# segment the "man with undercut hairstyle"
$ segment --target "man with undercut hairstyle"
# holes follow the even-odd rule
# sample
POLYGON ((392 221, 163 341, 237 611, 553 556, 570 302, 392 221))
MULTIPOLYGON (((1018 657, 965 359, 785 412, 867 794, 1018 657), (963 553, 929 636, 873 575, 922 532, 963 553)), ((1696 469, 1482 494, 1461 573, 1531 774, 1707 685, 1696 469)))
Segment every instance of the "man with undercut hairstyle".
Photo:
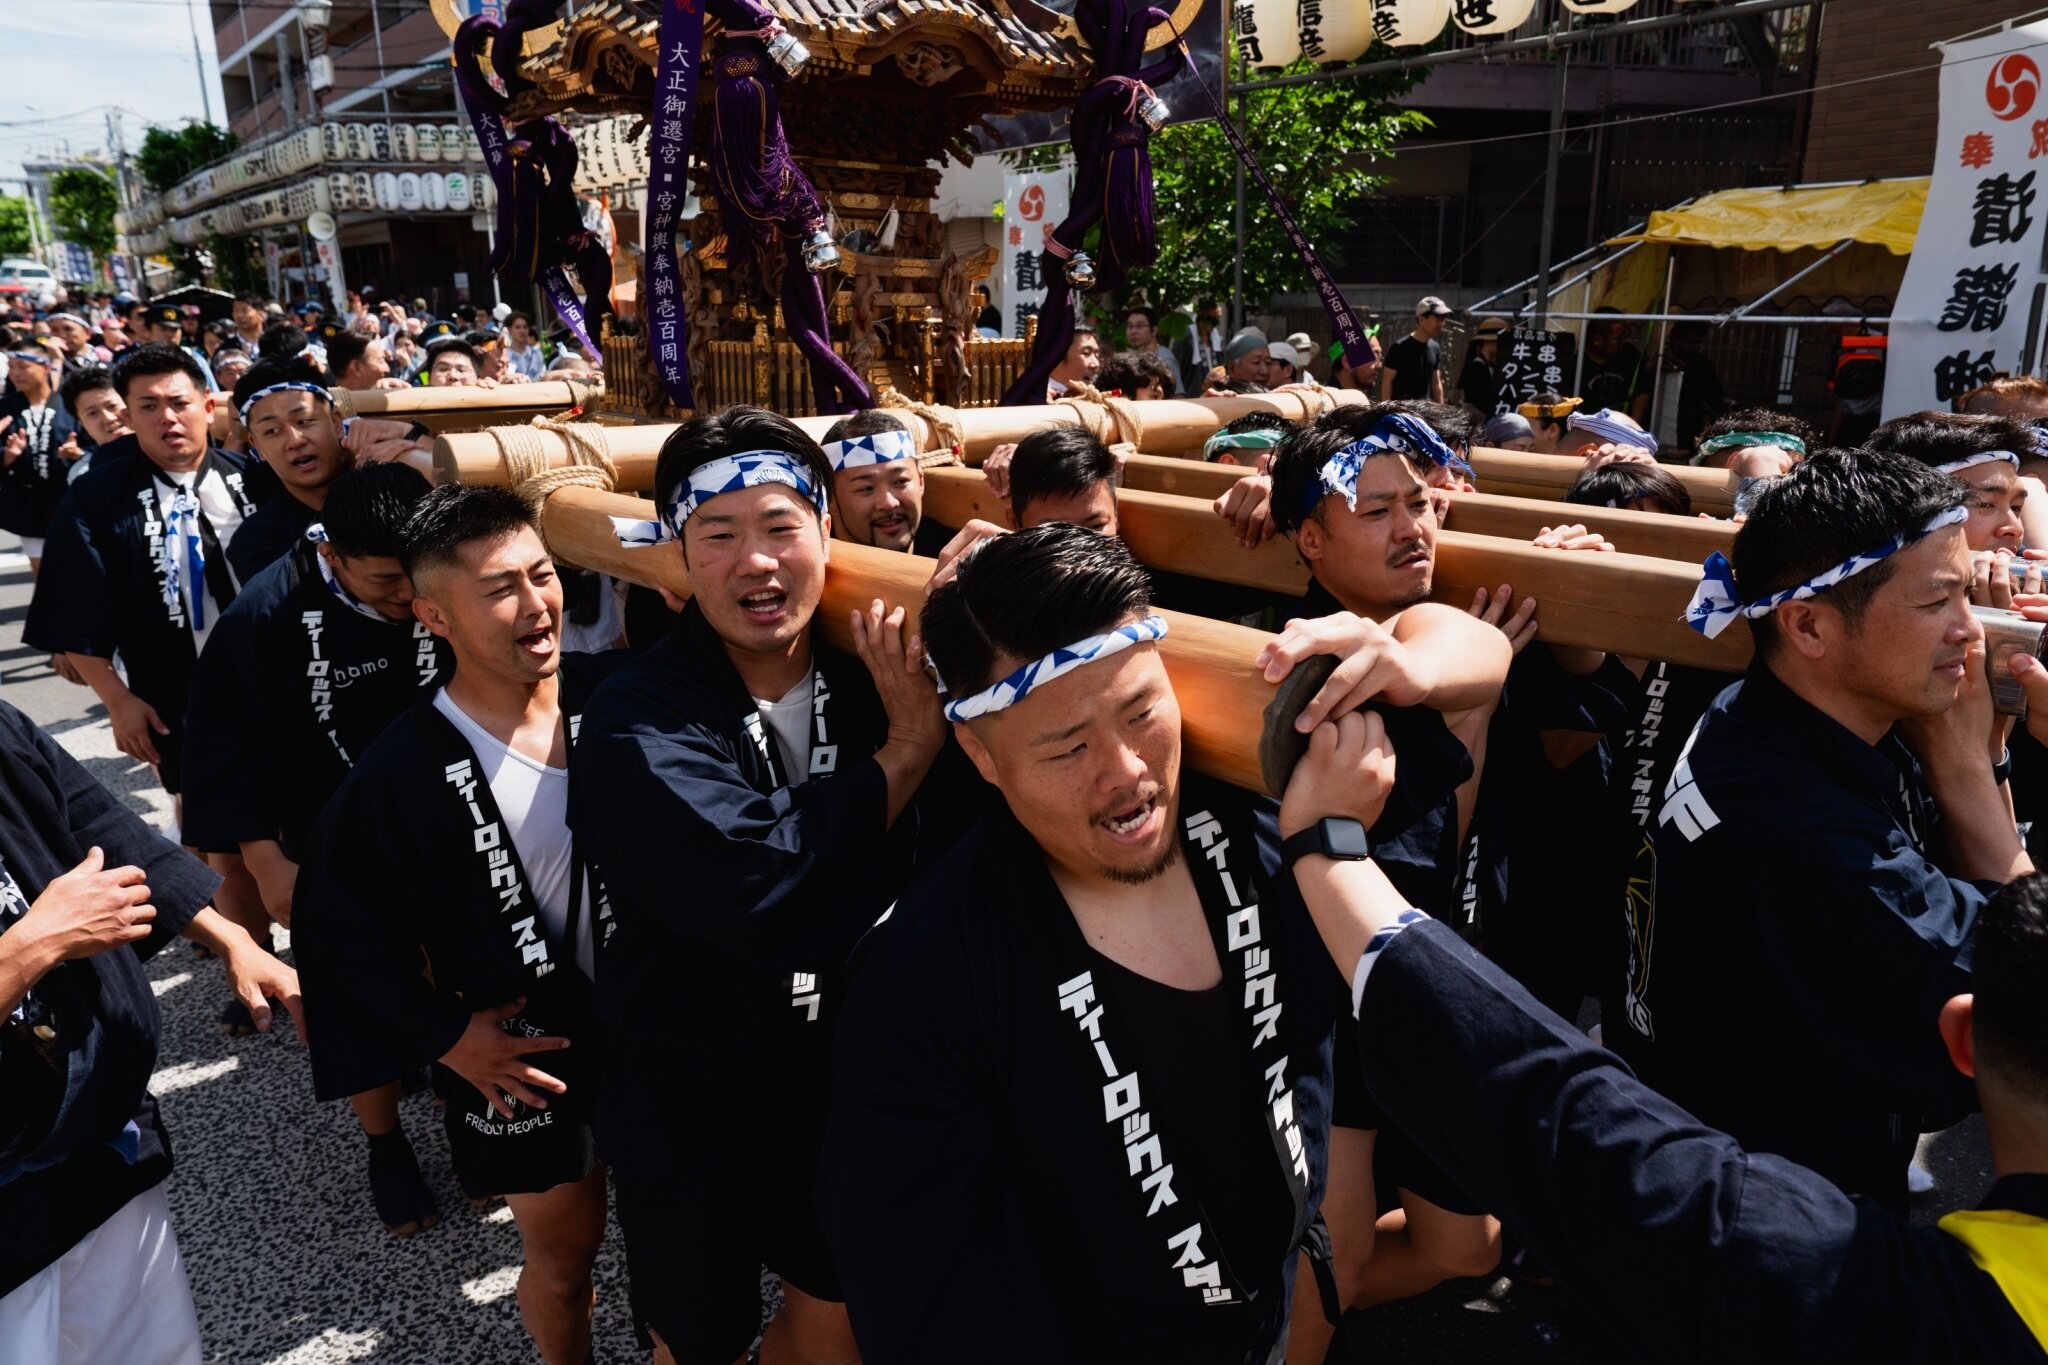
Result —
POLYGON ((917 457, 916 440, 897 418, 880 409, 864 410, 833 424, 825 433, 822 446, 833 471, 831 501, 834 535, 847 541, 936 558, 954 532, 923 517, 924 475, 917 457))
MULTIPOLYGON (((329 1100, 386 1085, 432 1061, 458 1181, 472 1197, 505 1196, 523 1243, 517 1297, 522 1320, 546 1365, 582 1365, 590 1359, 594 1264, 606 1223, 606 1178, 591 1133, 602 1039, 590 1007, 591 973, 610 924, 604 880, 587 846, 568 830, 569 759, 589 695, 614 658, 560 651, 563 588, 526 503, 507 488, 439 487, 422 499, 407 522, 393 580, 381 585, 336 554, 334 581, 381 618, 411 584, 411 612, 454 657, 443 686, 419 686, 420 656, 391 658, 393 697, 418 697, 360 754, 306 838, 293 903, 294 938, 305 981, 316 1097, 329 1100)), ((361 743, 352 724, 324 738, 361 743)), ((412 632, 396 626, 391 637, 403 652, 412 632)))
MULTIPOLYGON (((289 929, 294 883, 314 820, 355 763, 388 724, 446 675, 446 647, 411 611, 411 587, 399 561, 405 524, 429 488, 424 477, 406 466, 386 463, 346 470, 335 479, 318 521, 290 554, 253 578, 213 632, 197 664, 187 723, 190 755, 186 773, 185 818, 188 837, 202 847, 239 850, 271 916, 289 929)), ((399 1082, 349 1097, 369 1143, 369 1186, 378 1217, 394 1235, 408 1235, 437 1222, 438 1213, 398 1119, 399 1082)))
MULTIPOLYGON (((1280 806, 1185 767, 1181 710, 1158 647, 1171 625, 1150 604, 1148 576, 1118 540, 1055 521, 985 542, 924 606, 925 645, 949 689, 946 714, 962 747, 1003 802, 911 889, 863 946, 840 1043, 823 1193, 857 1334, 868 1360, 1277 1363, 1286 1351, 1289 1313, 1299 1251, 1325 1261, 1317 1212, 1324 1186, 1331 1026, 1342 984, 1315 951, 1289 870, 1298 858, 1366 855, 1366 831, 1390 800, 1385 728, 1377 715, 1351 714, 1319 729, 1280 806)), ((1245 663, 1275 678, 1338 640, 1294 630, 1245 663)), ((1309 725, 1358 705, 1350 676, 1339 674, 1313 699, 1309 725)), ((1321 1316, 1333 1303, 1310 1287, 1293 1311, 1321 1316)))
POLYGON ((375 463, 431 449, 430 433, 420 424, 368 418, 342 419, 327 388, 300 358, 259 360, 234 384, 233 402, 256 454, 283 487, 246 522, 229 557, 238 575, 246 581, 290 553, 319 516, 328 490, 336 477, 358 460, 375 463))
POLYGON ((1626 1008, 1605 1029, 1660 1090, 1747 1145, 1810 1165, 1843 1188, 1904 1211, 1908 1163, 1920 1133, 1951 1124, 1972 1102, 1934 1041, 1933 1022, 1944 1001, 1968 989, 1969 937, 1986 895, 2030 867, 1996 768, 2006 727, 1992 716, 1981 627, 1970 611, 1965 485, 1908 458, 1873 452, 1828 452, 1767 485, 1735 540, 1733 569, 1719 554, 1710 559, 1687 619, 1708 636, 1747 619, 1756 643, 1755 663, 1701 718, 1663 792, 1653 828, 1654 876, 1631 900, 1626 1008))
POLYGON ((594 698, 575 754, 572 823, 611 885, 618 931, 599 961, 597 1004, 611 1032, 598 1124, 604 1157, 615 1170, 634 1310, 657 1339, 657 1361, 723 1365, 740 1359, 760 1330, 762 1265, 782 1278, 785 1303, 761 1342, 765 1361, 826 1363, 856 1359, 835 1260, 819 1226, 814 1187, 829 1090, 829 1061, 847 951, 894 900, 964 800, 921 792, 947 738, 919 639, 882 601, 850 613, 858 658, 827 644, 816 625, 833 543, 827 496, 834 473, 817 443, 781 415, 738 406, 682 424, 665 442, 654 475, 659 522, 619 521, 620 540, 685 569, 692 594, 669 636, 623 665, 594 698))

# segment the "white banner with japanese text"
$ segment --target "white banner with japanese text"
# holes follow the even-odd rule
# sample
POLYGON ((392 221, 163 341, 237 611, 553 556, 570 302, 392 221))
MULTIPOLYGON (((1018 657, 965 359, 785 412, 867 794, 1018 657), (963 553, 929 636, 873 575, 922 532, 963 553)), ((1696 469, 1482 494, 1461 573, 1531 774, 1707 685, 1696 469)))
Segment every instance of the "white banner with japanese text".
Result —
POLYGON ((1003 245, 1000 281, 1003 291, 1006 334, 1020 339, 1025 333, 1025 320, 1041 311, 1049 286, 1065 287, 1061 261, 1044 253, 1045 241, 1068 213, 1068 171, 1065 167, 1045 172, 1007 172, 1004 177, 1003 245))
POLYGON ((1928 409, 1947 411, 1953 399, 2003 373, 2039 372, 2048 275, 2042 252, 2048 237, 2048 98, 2041 69, 2048 64, 2048 21, 1945 46, 1941 75, 1938 138, 1929 195, 1891 323, 1883 412, 1886 418, 1928 409))

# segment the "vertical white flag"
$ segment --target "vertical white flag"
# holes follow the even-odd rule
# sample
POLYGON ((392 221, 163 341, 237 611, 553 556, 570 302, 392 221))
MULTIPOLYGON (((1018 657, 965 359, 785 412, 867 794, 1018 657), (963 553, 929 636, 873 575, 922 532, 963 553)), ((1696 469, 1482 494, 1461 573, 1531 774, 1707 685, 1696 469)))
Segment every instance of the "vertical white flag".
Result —
POLYGON ((1064 167, 1050 172, 1009 172, 1005 174, 1004 232, 1000 279, 1006 306, 1005 331, 1010 337, 1023 338, 1026 318, 1041 312, 1049 287, 1065 288, 1062 261, 1045 252, 1045 241, 1068 213, 1068 172, 1064 167))
POLYGON ((1948 410, 1952 399, 2002 373, 2038 372, 2042 363, 2040 340, 2048 303, 2048 91, 2044 89, 2043 67, 2048 64, 2048 21, 1946 46, 1941 70, 1938 139, 1926 207, 1891 323, 1883 413, 1888 418, 1923 410, 1948 410))

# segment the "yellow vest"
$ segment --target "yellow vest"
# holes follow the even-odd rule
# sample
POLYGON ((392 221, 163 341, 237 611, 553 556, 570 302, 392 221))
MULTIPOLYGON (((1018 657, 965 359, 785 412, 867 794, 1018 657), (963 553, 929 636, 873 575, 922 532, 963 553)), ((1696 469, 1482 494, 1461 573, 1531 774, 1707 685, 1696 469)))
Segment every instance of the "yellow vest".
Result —
POLYGON ((2011 1209, 1961 1210, 1940 1219, 1939 1228, 1965 1244, 1976 1264, 1994 1279, 2017 1314, 2039 1342, 2048 1348, 2048 1220, 2011 1209))

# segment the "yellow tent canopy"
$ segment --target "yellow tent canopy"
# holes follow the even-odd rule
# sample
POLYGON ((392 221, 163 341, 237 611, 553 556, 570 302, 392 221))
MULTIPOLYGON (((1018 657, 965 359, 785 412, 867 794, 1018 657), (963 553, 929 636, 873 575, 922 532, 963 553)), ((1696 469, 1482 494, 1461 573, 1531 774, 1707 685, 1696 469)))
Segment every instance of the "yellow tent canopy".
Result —
POLYGON ((1929 176, 1839 185, 1736 189, 1709 193, 1678 207, 1651 213, 1642 232, 1610 239, 1609 246, 1643 243, 1789 252, 1804 249, 1824 249, 1848 241, 1877 246, 1902 257, 1911 253, 1929 188, 1929 176))

